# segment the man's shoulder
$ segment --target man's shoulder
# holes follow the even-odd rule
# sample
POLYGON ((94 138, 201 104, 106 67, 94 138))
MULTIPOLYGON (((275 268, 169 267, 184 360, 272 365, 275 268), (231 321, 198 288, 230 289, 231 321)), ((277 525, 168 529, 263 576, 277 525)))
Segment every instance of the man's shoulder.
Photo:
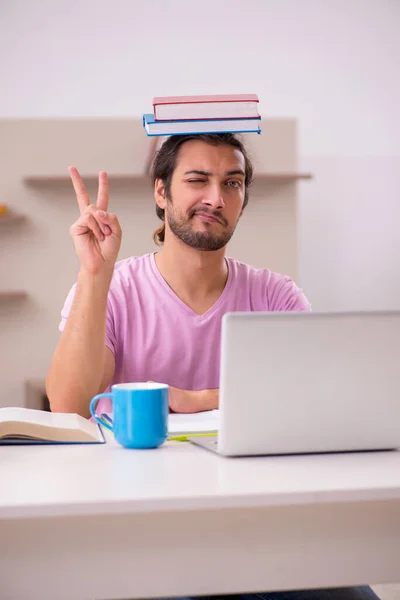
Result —
POLYGON ((142 275, 148 275, 149 270, 151 270, 151 253, 139 256, 133 256, 120 260, 115 263, 113 277, 113 281, 120 283, 124 281, 130 281, 134 277, 142 275))
POLYGON ((233 276, 240 280, 247 280, 250 282, 261 282, 267 285, 276 285, 292 279, 289 276, 279 273, 267 268, 258 268, 243 262, 231 258, 227 258, 229 267, 233 273, 233 276))
POLYGON ((233 278, 237 286, 242 289, 248 289, 249 292, 255 305, 260 305, 267 308, 267 310, 311 310, 311 306, 304 294, 303 290, 299 288, 291 277, 271 270, 267 268, 256 268, 245 263, 231 259, 229 259, 229 267, 233 273, 233 278))

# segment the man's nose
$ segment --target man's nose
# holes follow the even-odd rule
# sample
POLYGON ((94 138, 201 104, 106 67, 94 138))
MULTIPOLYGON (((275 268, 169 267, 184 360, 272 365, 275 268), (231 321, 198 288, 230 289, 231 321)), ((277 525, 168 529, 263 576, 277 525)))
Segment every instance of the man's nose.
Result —
POLYGON ((215 210, 220 210, 225 207, 225 203, 223 199, 221 189, 218 184, 208 186, 207 191, 205 195, 203 200, 203 204, 205 204, 211 208, 215 210))

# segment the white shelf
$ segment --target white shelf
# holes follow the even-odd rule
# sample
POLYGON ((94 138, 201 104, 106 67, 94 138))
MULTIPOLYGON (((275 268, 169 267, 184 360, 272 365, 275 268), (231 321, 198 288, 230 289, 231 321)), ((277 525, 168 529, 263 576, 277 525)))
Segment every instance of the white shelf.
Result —
POLYGON ((0 303, 7 302, 22 300, 27 298, 29 294, 25 291, 19 290, 10 290, 8 291, 0 291, 0 303))
MULTIPOLYGON (((255 173, 254 178, 255 181, 279 182, 283 183, 300 180, 310 180, 314 176, 310 173, 281 172, 279 173, 255 173)), ((37 185, 49 183, 66 183, 71 182, 70 175, 28 175, 23 178, 25 184, 30 185, 37 185)), ((108 173, 108 177, 110 181, 129 182, 137 182, 149 180, 149 175, 144 174, 140 175, 124 174, 114 174, 108 173)), ((98 182, 98 175, 92 174, 81 174, 82 178, 84 182, 98 182)))
POLYGON ((9 224, 11 223, 20 222, 26 219, 26 216, 22 214, 10 212, 11 213, 3 214, 5 215, 0 215, 0 226, 3 225, 9 224))
MULTIPOLYGON (((53 183, 72 183, 70 176, 68 175, 28 175, 23 178, 24 183, 28 185, 55 184, 53 183)), ((139 182, 149 180, 149 176, 145 174, 113 174, 107 173, 109 181, 125 182, 130 183, 139 182)), ((84 182, 98 182, 98 174, 80 174, 84 182)))
POLYGON ((271 182, 283 183, 292 182, 300 180, 310 180, 314 176, 310 173, 283 172, 281 173, 276 173, 254 174, 254 181, 271 182))

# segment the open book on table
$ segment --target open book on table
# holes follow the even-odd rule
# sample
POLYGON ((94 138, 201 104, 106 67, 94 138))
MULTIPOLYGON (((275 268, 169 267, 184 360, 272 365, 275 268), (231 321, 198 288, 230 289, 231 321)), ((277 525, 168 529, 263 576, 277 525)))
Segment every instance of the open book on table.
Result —
POLYGON ((0 444, 38 444, 51 443, 55 444, 96 443, 106 443, 101 427, 96 423, 92 422, 77 414, 57 413, 18 407, 0 408, 0 444))

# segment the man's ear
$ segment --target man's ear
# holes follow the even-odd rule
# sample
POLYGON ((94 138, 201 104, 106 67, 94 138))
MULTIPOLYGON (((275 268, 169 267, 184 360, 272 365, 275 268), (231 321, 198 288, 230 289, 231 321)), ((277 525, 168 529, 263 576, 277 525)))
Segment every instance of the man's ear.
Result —
POLYGON ((165 194, 165 187, 164 182, 160 179, 156 179, 154 186, 154 197, 157 204, 161 209, 165 209, 166 208, 167 200, 165 194))

